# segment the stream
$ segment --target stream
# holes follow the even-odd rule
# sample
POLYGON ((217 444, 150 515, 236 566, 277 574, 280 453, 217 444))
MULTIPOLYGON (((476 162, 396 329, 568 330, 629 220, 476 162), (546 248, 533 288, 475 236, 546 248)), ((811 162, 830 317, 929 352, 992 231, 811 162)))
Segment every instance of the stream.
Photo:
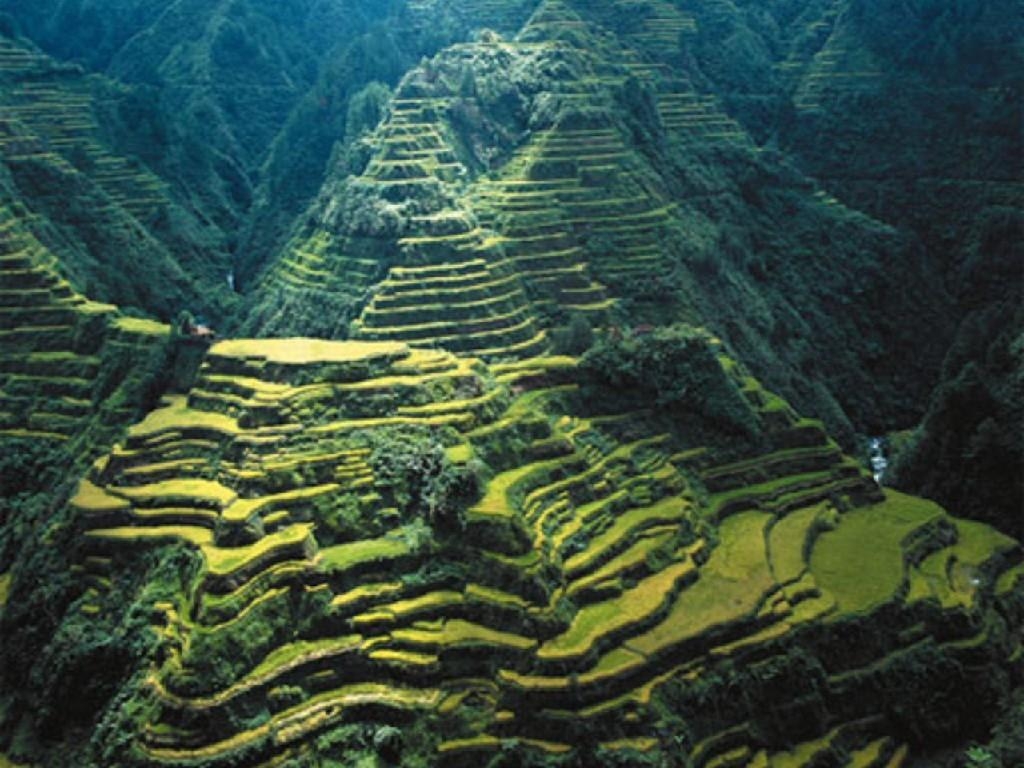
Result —
POLYGON ((869 462, 872 473, 876 483, 881 484, 889 464, 887 453, 887 448, 885 438, 881 437, 873 437, 869 439, 868 450, 869 462))

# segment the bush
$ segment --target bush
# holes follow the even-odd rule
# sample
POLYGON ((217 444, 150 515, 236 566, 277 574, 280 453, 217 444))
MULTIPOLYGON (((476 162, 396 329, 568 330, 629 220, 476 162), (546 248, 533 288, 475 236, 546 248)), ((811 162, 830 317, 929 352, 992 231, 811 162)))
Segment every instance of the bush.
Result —
POLYGON ((373 741, 374 747, 379 755, 390 762, 397 762, 401 755, 403 740, 401 731, 397 727, 385 725, 377 729, 374 734, 373 741))
POLYGON ((635 407, 654 407, 679 414, 687 412, 695 413, 725 432, 756 436, 759 430, 757 417, 735 384, 722 368, 705 335, 699 330, 680 324, 641 335, 615 333, 603 336, 581 360, 581 369, 590 383, 597 402, 611 398, 621 406, 622 401, 632 401, 635 407))
POLYGON ((574 314, 566 327, 553 329, 551 334, 554 351, 559 354, 580 355, 587 351, 594 344, 594 333, 588 320, 582 314, 574 314))
POLYGON ((462 526, 462 512, 480 497, 487 470, 481 462, 473 462, 467 465, 456 465, 449 460, 440 436, 433 430, 384 430, 374 434, 372 452, 370 461, 380 486, 389 487, 395 503, 403 513, 410 517, 421 519, 436 528, 457 528, 462 526))

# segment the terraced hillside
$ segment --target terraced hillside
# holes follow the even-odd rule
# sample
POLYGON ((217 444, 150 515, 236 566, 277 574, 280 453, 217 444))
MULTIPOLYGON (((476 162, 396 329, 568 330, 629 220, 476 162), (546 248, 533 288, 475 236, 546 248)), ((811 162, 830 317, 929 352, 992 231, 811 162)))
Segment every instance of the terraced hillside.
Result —
POLYGON ((280 310, 319 295, 339 310, 335 323, 353 320, 352 335, 368 339, 395 340, 492 356, 527 354, 543 346, 544 334, 535 326, 527 300, 516 276, 500 264, 492 240, 454 196, 452 186, 467 173, 446 136, 447 130, 437 116, 446 106, 443 98, 417 95, 416 83, 408 83, 393 101, 392 113, 375 135, 382 147, 359 178, 346 181, 346 193, 364 209, 351 204, 340 234, 319 230, 299 241, 269 277, 268 293, 274 296, 275 316, 257 319, 264 328, 294 327, 297 321, 280 310), (382 226, 373 224, 372 218, 377 211, 385 217, 382 226))
POLYGON ((617 58, 623 61, 631 74, 654 90, 659 116, 669 139, 702 146, 737 145, 752 149, 756 148, 745 128, 724 110, 716 93, 679 64, 679 58, 691 40, 699 36, 701 28, 698 18, 709 12, 709 3, 697 5, 689 10, 668 1, 640 2, 636 0, 603 0, 595 3, 572 3, 581 13, 585 13, 620 40, 624 48, 617 58))
POLYGON ((152 606, 161 649, 135 694, 154 697, 134 725, 133 760, 148 765, 270 765, 287 758, 327 759, 359 748, 344 723, 404 724, 405 741, 377 747, 447 765, 483 764, 501 752, 596 765, 620 756, 688 754, 696 766, 807 765, 814 755, 846 756, 850 765, 900 765, 909 750, 903 741, 970 716, 971 707, 946 699, 888 716, 892 682, 910 673, 943 690, 950 669, 992 696, 987 664, 1021 673, 1021 646, 1003 623, 1019 621, 1022 567, 1020 545, 981 525, 957 521, 933 504, 881 490, 822 433, 722 355, 715 386, 739 390, 763 433, 755 443, 719 436, 714 446, 693 443, 695 424, 656 411, 606 412, 589 407, 574 359, 542 357, 488 368, 478 361, 398 344, 290 339, 224 342, 213 347, 188 397, 173 397, 131 429, 125 444, 94 465, 72 502, 83 537, 79 610, 101 622, 118 610, 109 589, 130 550, 182 542, 200 555, 199 569, 173 598, 152 606), (664 722, 666 704, 684 721, 664 722))
POLYGON ((804 113, 822 109, 826 102, 837 100, 876 88, 883 73, 877 60, 850 35, 850 26, 844 23, 843 15, 849 13, 849 4, 843 0, 825 0, 806 4, 783 28, 779 60, 772 65, 780 85, 787 93, 797 110, 804 113))
POLYGON ((484 29, 494 30, 503 34, 513 34, 518 31, 531 12, 538 4, 537 0, 469 0, 454 7, 438 0, 409 0, 408 9, 417 26, 421 28, 437 22, 438 17, 447 14, 454 14, 467 29, 474 31, 484 29))
POLYGON ((109 196, 113 203, 122 207, 135 217, 145 221, 168 202, 164 193, 165 185, 154 175, 140 167, 132 167, 126 159, 111 154, 98 140, 98 128, 92 108, 93 95, 89 81, 72 68, 62 72, 43 54, 4 38, 0 42, 0 71, 3 77, 4 122, 23 125, 31 133, 15 136, 8 135, 1 146, 7 159, 13 160, 49 152, 72 158, 90 170, 90 175, 109 196))
POLYGON ((907 420, 907 427, 919 422, 911 449, 889 481, 939 500, 978 520, 1001 521, 1003 530, 1019 535, 1021 498, 1022 479, 1021 403, 1002 384, 1005 374, 1021 369, 1007 339, 1020 334, 1020 211, 1024 202, 1018 159, 1024 151, 1018 71, 1024 66, 1018 41, 1024 33, 1024 21, 1014 3, 1002 0, 969 6, 848 2, 844 0, 775 3, 768 13, 759 2, 716 3, 725 12, 711 13, 712 3, 694 3, 698 31, 689 39, 690 69, 713 87, 729 109, 759 141, 775 142, 838 203, 870 214, 917 240, 930 275, 940 278, 925 290, 932 302, 947 306, 930 339, 933 358, 931 377, 942 384, 920 398, 928 410, 907 420), (965 457, 954 447, 973 441, 993 448, 965 457), (984 390, 958 400, 975 381, 972 369, 983 370, 984 390), (955 402, 983 402, 986 415, 955 402), (1013 425, 989 431, 981 426, 991 413, 992 425, 1013 425))
POLYGON ((483 32, 475 42, 453 45, 406 74, 380 124, 338 162, 289 247, 268 267, 251 299, 245 334, 396 340, 495 359, 539 354, 566 324, 655 326, 681 318, 714 328, 759 374, 804 409, 823 417, 844 444, 852 445, 853 423, 877 423, 921 409, 914 385, 890 388, 883 397, 863 397, 881 378, 921 383, 942 357, 938 345, 921 345, 915 329, 949 324, 941 302, 919 302, 909 295, 910 284, 933 296, 933 282, 894 230, 839 204, 771 152, 762 152, 716 97, 673 63, 679 54, 643 41, 640 14, 625 21, 613 2, 587 6, 552 0, 540 4, 513 39, 483 32), (877 313, 836 315, 829 310, 854 295, 894 295, 877 313), (916 349, 899 372, 879 372, 878 347, 916 349), (895 283, 880 265, 899 258, 914 275, 895 283), (888 313, 911 304, 916 310, 896 323, 888 313), (796 252, 803 266, 798 271, 784 267, 796 252), (812 385, 808 370, 828 383, 812 385))
POLYGON ((226 268, 214 237, 196 214, 181 207, 169 186, 134 158, 119 154, 112 145, 110 123, 137 97, 128 90, 98 76, 87 76, 80 67, 55 61, 26 42, 0 36, 0 158, 4 199, 23 203, 37 215, 37 232, 50 231, 46 245, 56 251, 65 271, 96 298, 149 311, 166 319, 186 306, 200 311, 219 304, 226 268), (151 284, 163 283, 159 292, 151 284))
MULTIPOLYGON (((388 115, 367 142, 373 153, 360 176, 335 183, 318 208, 319 226, 297 240, 265 278, 252 329, 264 332, 314 329, 334 336, 351 332, 355 337, 406 341, 419 346, 437 346, 488 357, 526 356, 542 350, 546 341, 535 308, 523 288, 532 288, 531 275, 560 284, 567 293, 556 295, 567 307, 600 310, 610 307, 601 288, 586 276, 586 264, 570 258, 579 248, 563 247, 553 255, 556 271, 565 262, 570 267, 560 275, 544 269, 545 230, 524 239, 524 251, 506 255, 506 238, 487 228, 486 213, 474 210, 464 196, 475 175, 491 161, 478 153, 500 151, 467 134, 466 123, 481 119, 483 102, 497 96, 471 96, 473 65, 482 57, 494 72, 514 55, 524 58, 518 65, 523 74, 562 51, 554 42, 541 40, 512 45, 491 36, 479 43, 454 46, 443 57, 407 76, 394 96, 388 115), (354 319, 352 329, 316 327, 316 318, 296 318, 287 309, 312 294, 336 307, 342 323, 354 319), (343 189, 351 201, 343 211, 331 202, 343 189)), ((488 126, 504 144, 515 139, 516 126, 491 122, 488 126)), ((527 26, 529 32, 546 23, 539 11, 527 26)), ((565 240, 570 234, 554 230, 546 242, 565 240)), ((567 225, 554 222, 551 226, 562 231, 567 225)))
MULTIPOLYGON (((642 64, 618 65, 618 56, 641 62, 640 56, 560 2, 544 2, 512 41, 490 33, 477 42, 457 45, 406 77, 394 96, 388 116, 367 142, 373 152, 362 175, 329 185, 316 211, 320 225, 297 239, 265 279, 251 331, 314 330, 330 335, 344 334, 347 320, 359 316, 351 331, 355 336, 404 340, 492 357, 535 354, 543 344, 537 328, 579 313, 598 323, 606 321, 615 304, 604 285, 642 279, 665 269, 663 246, 673 222, 671 209, 615 113, 616 100, 642 64), (297 318, 290 308, 308 294, 337 307, 341 320, 331 328, 317 326, 317 318, 297 318), (420 309, 413 314, 396 295, 423 281, 464 293, 467 305, 416 291, 420 309), (469 346, 456 338, 458 323, 479 331, 469 346), (362 201, 341 211, 333 202, 341 194, 362 201), (515 100, 532 104, 529 110, 507 108, 515 100), (538 88, 535 72, 549 73, 538 88), (439 298, 451 305, 439 313, 439 298)), ((714 140, 721 126, 709 99, 669 89, 659 98, 668 134, 714 140)))
POLYGON ((14 438, 58 443, 78 441, 72 451, 80 451, 89 444, 81 439, 100 409, 109 428, 135 417, 140 398, 137 383, 119 398, 112 397, 120 385, 133 377, 133 367, 145 372, 162 353, 169 331, 167 325, 121 316, 116 307, 87 300, 79 294, 58 273, 59 260, 31 234, 30 219, 5 206, 0 209, 0 405, 0 441, 14 438))
POLYGON ((1004 513, 1018 496, 1021 351, 1018 266, 1013 79, 991 61, 995 50, 1016 62, 1009 5, 757 0, 400 0, 0 2, 0 765, 215 768, 692 766, 696 768, 971 768, 1024 761, 1024 551, 1004 513), (886 478, 926 474, 938 503, 881 487, 854 453, 872 436, 910 427, 927 412, 923 427, 888 444, 903 451, 886 478))

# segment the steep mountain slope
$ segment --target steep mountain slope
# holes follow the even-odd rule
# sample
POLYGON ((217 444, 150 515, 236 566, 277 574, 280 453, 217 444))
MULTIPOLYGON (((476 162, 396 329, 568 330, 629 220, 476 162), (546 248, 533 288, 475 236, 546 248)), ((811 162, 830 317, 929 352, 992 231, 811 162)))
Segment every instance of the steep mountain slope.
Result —
POLYGON ((55 62, 25 41, 0 37, 0 366, 0 449, 2 453, 0 556, 4 569, 34 535, 80 471, 114 442, 126 426, 154 403, 173 368, 176 355, 168 325, 138 317, 145 312, 168 320, 185 307, 215 317, 228 309, 218 288, 225 266, 217 264, 217 250, 205 226, 177 203, 166 185, 135 159, 119 154, 105 129, 106 112, 121 110, 132 94, 104 78, 86 75, 79 67, 55 62))
POLYGON ((101 78, 86 75, 78 68, 54 61, 26 43, 0 38, 0 102, 3 106, 0 143, 3 195, 32 212, 34 232, 59 255, 60 268, 93 298, 150 312, 167 319, 186 307, 205 312, 215 307, 226 264, 218 262, 216 238, 191 214, 179 206, 165 184, 137 160, 117 153, 106 130, 105 115, 128 108, 132 94, 101 78))
MULTIPOLYGON (((71 502, 80 530, 63 628, 43 663, 50 665, 45 687, 17 685, 34 666, 26 658, 5 672, 26 707, 64 731, 84 718, 80 700, 59 703, 53 692, 102 662, 117 693, 84 754, 103 764, 230 765, 350 763, 373 748, 387 761, 482 765, 497 757, 548 764, 654 764, 753 765, 805 741, 793 755, 879 754, 876 764, 907 752, 900 739, 935 747, 951 734, 983 729, 1011 669, 1020 672, 1019 610, 1020 545, 982 525, 954 520, 934 505, 880 490, 812 421, 800 418, 701 335, 654 336, 678 349, 676 371, 702 383, 668 407, 643 410, 606 387, 607 365, 552 357, 488 369, 478 362, 388 342, 230 341, 214 346, 189 397, 174 397, 130 430, 127 442, 95 465, 71 502), (114 644, 65 647, 83 623, 114 644), (894 685, 910 674, 929 695, 917 698, 894 685), (155 622, 152 640, 131 639, 147 620, 155 622), (157 560, 139 551, 177 541, 157 560), (972 701, 952 695, 957 686, 972 686, 972 701)), ((24 611, 32 594, 16 590, 9 611, 24 611)))
POLYGON ((6 201, 0 208, 0 440, 2 479, 0 501, 4 524, 0 531, 0 563, 7 566, 26 542, 44 509, 56 500, 55 488, 68 482, 89 461, 108 448, 123 427, 136 418, 147 403, 167 361, 169 327, 155 322, 122 316, 114 306, 90 301, 77 293, 58 271, 59 261, 32 233, 32 220, 6 201))
MULTIPOLYGON (((855 428, 913 424, 923 414, 919 405, 935 378, 945 347, 921 339, 948 337, 947 300, 914 244, 884 225, 839 204, 774 153, 760 151, 738 125, 721 116, 712 96, 703 95, 686 81, 663 76, 655 54, 628 47, 625 41, 648 41, 642 34, 612 35, 564 3, 544 3, 513 42, 496 37, 448 50, 405 77, 380 128, 366 139, 371 158, 365 167, 344 157, 308 215, 311 222, 264 277, 248 332, 307 333, 337 337, 351 333, 375 338, 374 324, 383 324, 389 337, 429 344, 445 337, 444 326, 474 315, 407 313, 408 334, 388 320, 389 290, 402 290, 403 280, 389 277, 386 269, 429 266, 435 277, 462 288, 437 270, 465 269, 479 259, 508 286, 514 272, 531 300, 539 325, 564 324, 570 314, 590 315, 590 323, 657 324, 681 315, 711 325, 765 379, 820 415, 849 443, 855 428), (303 312, 302 306, 330 307, 330 312, 303 312), (617 314, 609 297, 623 300, 617 314), (882 265, 899 262, 898 273, 882 265)), ((502 315, 521 332, 502 343, 484 341, 473 350, 493 355, 532 339, 531 329, 486 291, 463 294, 496 325, 502 315)))
MULTIPOLYGON (((531 0, 495 2, 469 0, 463 3, 421 2, 398 4, 391 19, 373 22, 364 33, 345 43, 338 41, 322 65, 316 83, 292 111, 285 126, 273 142, 261 168, 261 177, 238 249, 239 275, 249 281, 286 243, 294 221, 311 202, 323 182, 336 144, 353 144, 365 129, 374 128, 380 116, 358 108, 362 97, 379 90, 380 83, 392 86, 420 59, 485 27, 512 35, 520 26, 535 3, 531 0)), ((370 3, 371 12, 379 6, 370 3)), ((345 34, 352 28, 347 23, 345 34)))
POLYGON ((350 22, 355 31, 366 26, 358 5, 317 2, 271 3, 199 2, 180 0, 173 3, 121 3, 109 9, 107 3, 37 3, 30 12, 18 12, 16 18, 23 32, 51 51, 76 60, 85 56, 85 64, 123 82, 158 87, 149 106, 164 130, 179 134, 161 148, 150 145, 148 159, 197 198, 209 219, 229 229, 238 223, 250 201, 259 162, 295 104, 315 80, 322 49, 331 45, 330 35, 350 22))
POLYGON ((13 0, 3 0, 0 11, 8 11, 14 27, 53 54, 74 61, 132 87, 131 113, 119 115, 110 125, 119 145, 137 155, 173 186, 183 201, 219 232, 221 249, 234 263, 236 285, 240 288, 284 240, 291 223, 318 189, 334 145, 346 139, 348 102, 373 80, 392 85, 416 61, 484 26, 515 31, 532 3, 380 3, 375 0, 293 0, 289 2, 176 0, 170 3, 43 0, 29 8, 13 0))
POLYGON ((1011 237, 986 252, 994 255, 1011 254, 1003 269, 979 269, 963 282, 973 288, 973 309, 961 324, 943 367, 943 380, 932 398, 925 420, 898 451, 892 479, 894 485, 925 495, 1019 537, 1024 530, 1024 440, 1020 437, 1024 419, 1024 286, 1021 225, 1018 213, 1009 217, 1011 237), (1020 286, 1020 290, 1007 296, 1006 286, 1020 286))
MULTIPOLYGON (((948 321, 935 327, 931 342, 946 358, 936 396, 895 481, 1019 533, 1024 424, 1015 395, 998 383, 988 392, 975 391, 963 408, 952 404, 950 394, 963 389, 965 354, 997 381, 1012 380, 1012 341, 1022 330, 1015 312, 1021 302, 1024 273, 1017 245, 1024 233, 1018 212, 1024 207, 1020 159, 1024 154, 1021 99, 1024 21, 1018 4, 1010 2, 960 3, 928 2, 893 4, 832 1, 808 3, 691 3, 696 31, 686 39, 687 68, 712 83, 730 109, 753 134, 777 145, 839 200, 914 235, 924 246, 927 271, 942 281, 916 287, 923 299, 941 302, 948 321), (966 478, 985 476, 992 481, 973 483, 966 478)), ((890 431, 900 423, 880 421, 871 427, 878 432, 890 431)))

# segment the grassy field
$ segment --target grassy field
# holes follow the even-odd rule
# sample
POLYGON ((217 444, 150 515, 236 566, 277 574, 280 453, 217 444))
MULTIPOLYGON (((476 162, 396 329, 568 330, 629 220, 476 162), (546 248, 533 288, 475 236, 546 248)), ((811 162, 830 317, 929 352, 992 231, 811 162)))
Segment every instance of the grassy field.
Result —
POLYGON ((934 503, 887 490, 885 502, 844 514, 836 530, 822 534, 813 550, 810 563, 811 571, 821 588, 834 596, 841 612, 845 614, 863 612, 894 598, 906 576, 902 544, 904 537, 931 521, 944 516, 944 511, 934 503))
POLYGON ((298 365, 318 363, 342 363, 359 362, 392 357, 400 357, 408 353, 408 349, 404 344, 387 342, 343 342, 304 338, 283 338, 279 339, 266 339, 230 340, 217 343, 210 350, 211 355, 229 358, 252 358, 263 359, 269 362, 291 365, 298 365))

